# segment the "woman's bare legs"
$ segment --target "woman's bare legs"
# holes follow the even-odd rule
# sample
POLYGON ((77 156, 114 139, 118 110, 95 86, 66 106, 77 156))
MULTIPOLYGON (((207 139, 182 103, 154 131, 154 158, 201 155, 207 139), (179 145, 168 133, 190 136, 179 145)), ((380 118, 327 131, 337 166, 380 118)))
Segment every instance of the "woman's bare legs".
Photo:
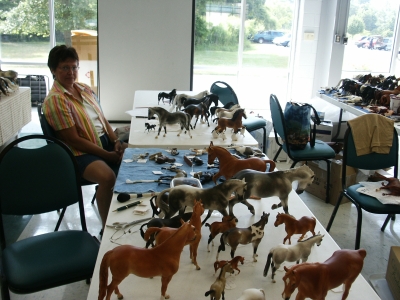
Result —
POLYGON ((113 189, 116 181, 116 177, 114 172, 104 161, 98 160, 88 165, 85 170, 83 176, 85 179, 98 184, 96 195, 97 204, 100 216, 102 220, 102 224, 103 228, 104 228, 113 194, 113 189))

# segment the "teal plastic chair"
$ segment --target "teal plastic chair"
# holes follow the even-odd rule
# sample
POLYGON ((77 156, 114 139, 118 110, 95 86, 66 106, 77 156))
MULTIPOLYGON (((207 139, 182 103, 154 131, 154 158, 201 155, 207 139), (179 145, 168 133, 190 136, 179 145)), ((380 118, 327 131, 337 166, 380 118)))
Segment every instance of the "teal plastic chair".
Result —
MULTIPOLYGON (((349 127, 346 131, 344 139, 342 177, 342 191, 340 194, 327 226, 328 233, 330 230, 343 197, 347 198, 354 204, 357 209, 357 223, 355 245, 355 249, 359 249, 360 245, 362 221, 362 210, 375 214, 388 214, 381 228, 383 232, 390 219, 394 220, 396 214, 400 214, 400 205, 395 205, 383 204, 375 198, 358 192, 356 190, 363 185, 358 183, 349 187, 346 187, 346 176, 345 174, 346 166, 367 170, 375 170, 393 167, 394 173, 393 177, 398 178, 398 135, 395 129, 393 129, 393 142, 389 154, 384 154, 372 153, 365 155, 357 156, 352 132, 349 127)), ((368 122, 368 115, 360 116, 361 117, 366 118, 366 122, 368 122)))
POLYGON ((271 94, 270 97, 270 103, 271 115, 273 123, 275 135, 276 142, 280 147, 275 156, 272 160, 276 161, 282 149, 286 152, 288 156, 293 162, 290 168, 292 168, 299 162, 306 161, 322 160, 326 162, 327 166, 326 198, 325 200, 327 204, 329 202, 330 178, 330 174, 331 164, 330 159, 335 158, 335 151, 326 143, 322 141, 318 140, 315 141, 315 145, 312 147, 309 142, 304 150, 291 150, 290 147, 287 147, 288 143, 285 122, 283 112, 279 102, 275 95, 271 94), (279 141, 279 136, 283 142, 283 143, 279 141))
MULTIPOLYGON (((218 95, 220 102, 224 105, 229 104, 227 103, 239 104, 238 98, 232 87, 226 83, 221 81, 217 81, 212 84, 210 89, 210 93, 218 95)), ((247 116, 247 119, 244 119, 242 122, 248 132, 251 132, 259 129, 263 129, 263 153, 266 153, 266 124, 267 126, 266 120, 257 117, 247 116)))
POLYGON ((75 158, 67 146, 56 139, 42 135, 29 135, 11 142, 0 154, 0 242, 2 251, 1 262, 1 282, 2 300, 10 299, 9 290, 18 294, 28 294, 82 280, 89 281, 93 273, 100 245, 99 241, 87 232, 82 194, 81 190, 79 173, 75 158), (73 204, 78 204, 81 229, 57 231, 36 235, 11 243, 7 243, 5 237, 7 230, 3 223, 2 215, 35 215, 58 210, 73 204), (44 146, 36 148, 25 148, 21 142, 33 140, 45 141, 44 146))

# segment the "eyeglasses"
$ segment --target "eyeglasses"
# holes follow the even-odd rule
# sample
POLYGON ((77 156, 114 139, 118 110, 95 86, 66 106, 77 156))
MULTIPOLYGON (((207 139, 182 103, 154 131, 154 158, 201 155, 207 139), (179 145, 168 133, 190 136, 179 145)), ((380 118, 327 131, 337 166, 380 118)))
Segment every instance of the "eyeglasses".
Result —
POLYGON ((75 72, 79 70, 79 67, 77 66, 70 67, 66 66, 62 66, 64 67, 59 67, 59 69, 60 69, 64 72, 68 72, 70 71, 75 72))

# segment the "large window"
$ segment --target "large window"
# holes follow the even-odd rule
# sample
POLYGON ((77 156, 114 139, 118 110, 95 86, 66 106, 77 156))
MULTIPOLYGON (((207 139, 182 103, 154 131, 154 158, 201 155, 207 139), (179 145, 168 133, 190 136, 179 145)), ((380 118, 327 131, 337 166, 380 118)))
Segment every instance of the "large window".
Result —
POLYGON ((1 39, 0 46, 1 70, 16 70, 22 77, 29 74, 46 75, 51 79, 50 73, 47 67, 47 58, 50 49, 57 44, 66 44, 76 46, 82 64, 78 80, 91 84, 95 89, 97 78, 97 0, 41 0, 37 1, 27 0, 15 0, 13 1, 0 1, 0 16, 1 39))
POLYGON ((233 87, 238 96, 241 105, 255 111, 269 109, 269 97, 271 93, 277 94, 279 99, 286 99, 288 76, 288 68, 290 49, 293 8, 293 0, 261 1, 257 0, 219 1, 212 1, 196 0, 196 7, 194 70, 193 87, 195 91, 197 86, 210 86, 215 81, 224 81, 233 87))
POLYGON ((396 25, 400 1, 398 0, 350 0, 349 16, 347 24, 347 29, 348 43, 345 48, 343 65, 342 70, 342 78, 350 78, 360 74, 371 73, 388 75, 397 72, 394 68, 397 57, 398 49, 394 49, 397 25, 396 25), (391 55, 394 50, 395 55, 391 55))

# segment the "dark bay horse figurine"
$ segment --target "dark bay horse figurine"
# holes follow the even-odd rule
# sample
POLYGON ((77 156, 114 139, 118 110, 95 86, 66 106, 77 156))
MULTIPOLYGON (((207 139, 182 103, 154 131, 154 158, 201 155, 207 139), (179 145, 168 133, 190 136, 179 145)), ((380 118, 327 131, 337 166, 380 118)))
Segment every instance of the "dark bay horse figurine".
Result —
POLYGON ((307 298, 314 299, 325 299, 329 290, 333 289, 344 283, 344 292, 341 299, 343 300, 347 299, 351 286, 361 272, 366 254, 366 249, 361 249, 357 250, 336 250, 331 257, 322 263, 304 263, 293 266, 289 269, 285 265, 284 269, 286 273, 283 278, 285 287, 282 295, 283 299, 288 300, 296 288, 299 289, 295 300, 303 300, 307 298))
POLYGON ((200 104, 191 104, 189 105, 184 108, 184 112, 185 112, 191 116, 191 121, 195 115, 196 116, 196 120, 194 126, 192 127, 191 123, 190 126, 194 130, 198 121, 199 117, 204 118, 207 122, 209 128, 210 125, 208 120, 209 114, 207 106, 207 104, 211 100, 207 99, 203 102, 198 103, 200 104))
POLYGON ((315 234, 316 219, 313 217, 304 216, 297 220, 292 216, 288 214, 284 214, 278 213, 274 225, 276 227, 282 224, 285 224, 285 230, 287 234, 283 241, 284 245, 287 239, 291 245, 291 236, 294 234, 302 234, 298 240, 301 241, 309 230, 314 236, 315 234))
POLYGON ((176 94, 176 89, 173 89, 170 93, 162 92, 161 91, 158 95, 158 106, 160 102, 161 99, 163 102, 164 104, 164 98, 169 100, 169 104, 171 104, 172 100, 175 98, 176 94))
POLYGON ((223 233, 220 239, 220 244, 217 255, 216 260, 218 260, 219 252, 221 251, 225 251, 225 245, 229 245, 231 248, 231 253, 230 251, 231 258, 234 258, 237 247, 240 244, 244 245, 252 243, 253 247, 253 261, 257 262, 256 258, 258 255, 256 254, 258 246, 262 239, 264 235, 264 226, 268 223, 269 213, 267 214, 263 212, 261 217, 259 221, 250 226, 246 228, 232 228, 227 231, 223 233))
POLYGON ((292 181, 299 181, 296 189, 296 193, 300 194, 314 181, 314 172, 306 165, 284 171, 277 171, 269 173, 260 172, 252 170, 244 170, 237 173, 231 178, 241 179, 245 179, 248 184, 248 187, 245 193, 243 201, 238 201, 237 199, 233 199, 230 203, 232 206, 239 202, 240 202, 246 205, 252 214, 256 213, 253 206, 246 201, 252 196, 255 197, 263 198, 275 196, 279 197, 281 203, 272 205, 272 210, 282 206, 286 214, 289 214, 288 201, 289 194, 292 190, 292 181))
POLYGON ((163 126, 165 132, 164 136, 165 138, 167 132, 166 129, 166 125, 170 125, 179 123, 180 125, 180 129, 181 129, 177 135, 179 137, 184 127, 188 132, 191 139, 193 137, 192 136, 190 132, 190 119, 191 121, 190 115, 183 112, 175 112, 171 113, 164 109, 165 108, 157 107, 150 107, 152 108, 148 108, 148 118, 149 120, 156 114, 158 118, 159 122, 159 129, 156 137, 157 139, 159 135, 162 128, 163 126))
POLYGON ((235 180, 231 179, 211 188, 200 188, 187 185, 182 185, 167 189, 164 190, 157 195, 156 202, 157 205, 168 220, 170 218, 179 210, 179 214, 182 215, 186 206, 193 207, 195 199, 196 200, 201 198, 204 208, 209 210, 207 215, 202 223, 204 224, 211 215, 213 210, 218 210, 223 216, 227 216, 228 214, 226 209, 231 199, 232 193, 235 193, 237 197, 241 199, 246 189, 246 182, 243 180, 235 180), (168 201, 162 201, 163 195, 169 192, 168 201))
POLYGON ((179 268, 180 257, 184 246, 190 241, 194 240, 196 237, 194 226, 189 223, 184 223, 182 220, 182 225, 176 233, 163 243, 153 248, 148 249, 129 245, 120 245, 104 254, 100 267, 99 277, 99 294, 98 299, 101 300, 105 298, 109 300, 113 292, 118 296, 118 300, 124 297, 119 291, 118 286, 128 275, 133 274, 140 277, 147 278, 152 278, 157 276, 161 276, 161 299, 168 299, 169 295, 166 292, 168 285, 172 278, 179 268), (112 275, 112 282, 107 286, 109 269, 112 275))
POLYGON ((213 145, 213 142, 210 142, 210 146, 206 149, 208 154, 208 164, 211 165, 217 157, 219 161, 219 171, 212 177, 215 184, 219 178, 219 177, 223 176, 227 179, 229 179, 240 171, 245 169, 249 169, 264 172, 267 170, 267 164, 271 165, 269 169, 270 172, 274 170, 276 165, 274 161, 270 160, 264 160, 258 157, 254 157, 243 159, 239 159, 231 154, 228 150, 222 147, 213 145))

